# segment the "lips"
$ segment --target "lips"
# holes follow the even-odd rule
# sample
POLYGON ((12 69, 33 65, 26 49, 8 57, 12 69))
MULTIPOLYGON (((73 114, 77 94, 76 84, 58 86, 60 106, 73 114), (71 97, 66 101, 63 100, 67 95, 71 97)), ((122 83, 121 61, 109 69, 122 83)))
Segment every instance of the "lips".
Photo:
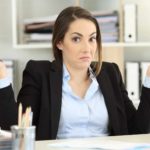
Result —
POLYGON ((81 59, 79 60, 88 61, 90 60, 90 57, 86 56, 84 56, 79 58, 81 59))

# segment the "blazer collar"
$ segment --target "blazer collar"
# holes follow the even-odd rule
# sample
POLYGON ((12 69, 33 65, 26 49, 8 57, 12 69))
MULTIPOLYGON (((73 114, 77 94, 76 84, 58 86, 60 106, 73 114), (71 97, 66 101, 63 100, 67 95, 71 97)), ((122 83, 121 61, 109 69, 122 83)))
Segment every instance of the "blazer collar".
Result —
POLYGON ((55 139, 56 137, 59 124, 61 110, 61 106, 62 100, 61 102, 62 96, 62 68, 61 64, 57 63, 59 62, 53 61, 51 65, 50 74, 50 94, 51 92, 50 97, 51 101, 50 102, 50 109, 51 121, 50 125, 51 123, 51 133, 52 137, 51 138, 55 139))
POLYGON ((97 79, 99 83, 100 88, 103 94, 105 101, 109 116, 109 122, 110 134, 119 134, 120 132, 120 131, 117 113, 116 100, 115 102, 116 97, 115 97, 114 93, 113 89, 114 90, 111 84, 111 80, 106 69, 106 67, 105 69, 103 65, 100 73, 100 74, 97 78, 97 79))

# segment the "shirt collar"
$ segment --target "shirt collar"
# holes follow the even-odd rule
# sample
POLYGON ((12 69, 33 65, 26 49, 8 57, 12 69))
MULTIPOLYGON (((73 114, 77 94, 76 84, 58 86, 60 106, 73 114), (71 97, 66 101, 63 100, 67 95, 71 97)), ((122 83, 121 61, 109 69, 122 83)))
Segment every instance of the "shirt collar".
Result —
MULTIPOLYGON (((89 67, 89 76, 92 81, 88 89, 88 91, 87 91, 85 96, 84 99, 89 99, 96 93, 99 88, 99 84, 98 83, 95 75, 91 67, 89 67)), ((64 63, 63 65, 63 91, 69 94, 73 93, 72 92, 71 88, 68 83, 68 82, 70 79, 70 75, 68 71, 66 66, 65 65, 64 63)))
MULTIPOLYGON (((70 75, 65 64, 63 64, 63 79, 66 79, 67 81, 70 80, 70 75)), ((96 78, 96 77, 91 67, 89 67, 89 75, 92 80, 96 78)))
POLYGON ((70 80, 70 75, 67 69, 65 64, 63 64, 63 79, 70 80))

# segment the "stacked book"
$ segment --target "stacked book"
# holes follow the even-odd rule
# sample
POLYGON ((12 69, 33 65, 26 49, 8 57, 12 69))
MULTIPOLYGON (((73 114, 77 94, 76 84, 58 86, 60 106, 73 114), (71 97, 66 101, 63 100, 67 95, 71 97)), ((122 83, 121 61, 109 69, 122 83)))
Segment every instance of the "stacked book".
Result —
POLYGON ((118 42, 119 40, 119 21, 118 12, 116 11, 108 11, 104 12, 93 12, 94 17, 96 18, 99 24, 102 38, 102 42, 118 42))
MULTIPOLYGON (((39 42, 46 43, 50 43, 52 39, 53 28, 57 15, 52 16, 39 18, 35 18, 25 19, 24 22, 24 42, 27 43, 41 43, 39 42)), ((119 40, 119 21, 118 12, 116 11, 106 12, 93 12, 94 17, 96 18, 99 24, 101 32, 102 38, 102 42, 118 42, 119 40)))
POLYGON ((25 19, 24 22, 24 42, 27 43, 41 43, 39 42, 46 43, 50 43, 52 39, 52 35, 54 23, 56 19, 57 15, 52 16, 39 18, 35 18, 25 19))

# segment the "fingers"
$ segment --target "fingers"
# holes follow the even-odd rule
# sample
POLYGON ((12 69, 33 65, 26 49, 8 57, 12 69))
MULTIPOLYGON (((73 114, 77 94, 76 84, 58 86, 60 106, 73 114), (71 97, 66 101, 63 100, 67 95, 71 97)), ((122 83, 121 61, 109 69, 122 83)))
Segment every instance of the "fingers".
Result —
POLYGON ((6 77, 7 75, 7 70, 5 65, 3 61, 1 59, 0 62, 0 79, 2 79, 6 77))
POLYGON ((146 76, 150 77, 150 66, 149 64, 146 74, 146 76))

